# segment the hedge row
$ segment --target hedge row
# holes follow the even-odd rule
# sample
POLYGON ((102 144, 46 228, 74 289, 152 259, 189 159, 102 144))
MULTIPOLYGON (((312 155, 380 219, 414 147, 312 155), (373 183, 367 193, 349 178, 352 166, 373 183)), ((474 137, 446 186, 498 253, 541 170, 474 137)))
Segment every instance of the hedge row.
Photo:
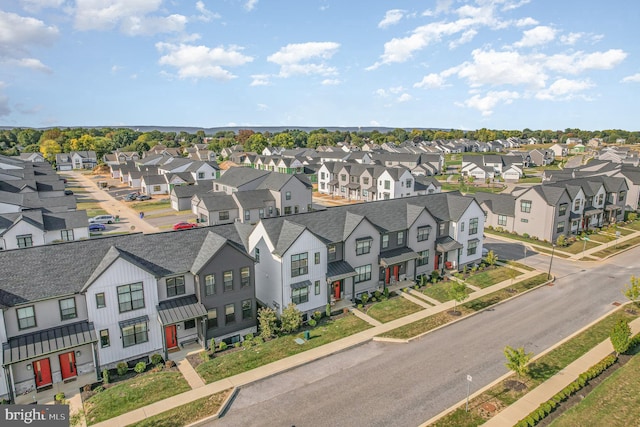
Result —
MULTIPOLYGON (((606 357, 598 363, 590 368, 579 376, 576 380, 572 382, 546 402, 542 403, 539 407, 517 423, 515 427, 533 427, 552 412, 559 404, 567 399, 587 385, 589 381, 595 378, 617 361, 617 356, 612 354, 606 357)), ((640 342, 640 336, 634 337, 634 341, 640 342)))

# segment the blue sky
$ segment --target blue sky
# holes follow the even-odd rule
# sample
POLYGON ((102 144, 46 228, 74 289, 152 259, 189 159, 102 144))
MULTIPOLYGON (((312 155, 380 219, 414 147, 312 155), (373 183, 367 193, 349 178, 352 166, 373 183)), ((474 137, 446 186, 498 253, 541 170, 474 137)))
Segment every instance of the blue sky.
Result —
POLYGON ((423 1, 335 0, 0 0, 0 126, 51 126, 136 125, 216 127, 223 126, 358 126, 519 129, 615 129, 638 130, 637 98, 640 93, 640 34, 637 19, 640 15, 640 3, 626 0, 435 0, 423 1))

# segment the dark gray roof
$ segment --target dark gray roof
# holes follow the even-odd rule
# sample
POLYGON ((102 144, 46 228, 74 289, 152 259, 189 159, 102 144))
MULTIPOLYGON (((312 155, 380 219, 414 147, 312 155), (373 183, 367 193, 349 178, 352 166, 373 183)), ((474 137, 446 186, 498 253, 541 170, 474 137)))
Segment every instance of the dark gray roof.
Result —
POLYGON ((195 229, 148 234, 141 233, 106 237, 5 251, 0 252, 0 307, 4 307, 81 292, 85 284, 89 285, 112 263, 120 257, 160 277, 191 271, 194 261, 199 254, 206 238, 211 231, 225 237, 247 257, 251 258, 244 250, 243 241, 234 224, 210 227, 200 227, 195 229))
POLYGON ((496 194, 484 192, 478 192, 473 196, 479 203, 484 204, 489 208, 489 210, 495 214, 499 214, 514 217, 515 215, 515 206, 516 198, 509 194, 496 194))
POLYGON ((214 211, 223 211, 227 210, 238 209, 236 202, 232 195, 223 194, 219 193, 208 193, 200 196, 200 204, 206 208, 209 212, 214 211))
POLYGON ((385 251, 380 253, 380 263, 384 266, 388 266, 400 263, 419 258, 419 255, 408 247, 403 247, 385 251))
POLYGON ((255 190, 241 191, 233 193, 233 197, 237 200, 238 205, 244 209, 254 209, 264 207, 266 201, 275 201, 275 199, 270 191, 266 189, 255 190))
POLYGON ((162 325, 168 325, 173 324, 187 320, 193 319, 207 315, 207 310, 197 299, 195 295, 191 295, 183 297, 176 298, 160 302, 158 306, 158 312, 162 325))
POLYGON ((340 280, 345 278, 354 276, 357 274, 352 266, 348 262, 344 261, 335 261, 327 264, 327 280, 331 281, 340 280))
POLYGON ((447 252, 455 249, 459 249, 463 248, 463 245, 455 240, 449 236, 444 236, 436 239, 436 247, 437 251, 442 252, 447 252))
POLYGON ((244 167, 233 167, 228 169, 217 179, 217 183, 235 188, 236 188, 255 180, 262 179, 271 173, 268 171, 244 167))
POLYGON ((146 185, 154 185, 165 184, 167 183, 165 178, 164 175, 154 174, 152 175, 145 175, 141 178, 143 179, 146 185))
POLYGON ((178 185, 174 186, 172 190, 172 194, 179 198, 190 198, 196 194, 205 194, 213 190, 211 187, 200 184, 196 185, 178 185))
POLYGON ((85 321, 56 327, 10 338, 7 343, 3 343, 3 363, 5 366, 26 360, 73 348, 97 341, 93 323, 85 321))

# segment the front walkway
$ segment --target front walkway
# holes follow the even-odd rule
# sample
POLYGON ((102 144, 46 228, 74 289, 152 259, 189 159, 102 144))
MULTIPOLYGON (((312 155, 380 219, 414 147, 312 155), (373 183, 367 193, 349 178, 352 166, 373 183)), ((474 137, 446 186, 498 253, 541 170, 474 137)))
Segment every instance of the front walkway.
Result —
POLYGON ((189 385, 193 389, 203 387, 205 384, 187 359, 187 355, 196 354, 204 350, 199 344, 195 343, 183 347, 179 352, 169 353, 169 360, 173 360, 185 379, 186 379, 189 385))
MULTIPOLYGON (((517 401, 493 417, 484 424, 485 426, 502 427, 510 427, 516 424, 520 420, 526 417, 543 403, 547 401, 576 379, 583 373, 606 357, 614 351, 610 339, 608 339, 602 342, 559 372, 548 380, 535 388, 517 401)), ((634 335, 640 332, 640 318, 630 322, 631 330, 634 335)))

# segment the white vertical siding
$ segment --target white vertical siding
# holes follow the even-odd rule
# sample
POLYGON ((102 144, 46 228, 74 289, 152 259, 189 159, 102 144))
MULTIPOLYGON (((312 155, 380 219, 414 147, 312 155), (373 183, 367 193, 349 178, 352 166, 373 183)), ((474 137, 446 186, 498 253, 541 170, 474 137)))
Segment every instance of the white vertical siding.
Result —
MULTIPOLYGON (((371 264, 371 280, 355 283, 355 293, 356 295, 364 291, 374 290, 378 288, 379 275, 380 269, 379 265, 380 243, 380 234, 376 228, 367 220, 363 220, 344 242, 344 246, 343 259, 355 268, 371 264), (356 255, 356 238, 372 237, 370 252, 368 254, 356 255)), ((352 281, 355 281, 355 277, 352 279, 345 279, 344 283, 345 285, 344 294, 345 298, 353 298, 352 285, 352 281)))
POLYGON ((132 359, 153 352, 159 352, 163 349, 162 331, 158 318, 156 307, 158 303, 157 286, 157 280, 152 274, 122 259, 117 259, 90 287, 86 293, 89 320, 93 322, 96 333, 99 338, 100 330, 109 329, 110 346, 103 349, 98 341, 97 345, 99 361, 102 366, 112 364, 118 361, 132 359), (145 315, 149 316, 148 329, 148 342, 127 347, 123 347, 120 328, 118 322, 139 317, 145 315), (120 314, 116 287, 132 283, 143 282, 145 307, 120 314), (106 307, 98 309, 96 304, 95 294, 105 292, 106 307))

